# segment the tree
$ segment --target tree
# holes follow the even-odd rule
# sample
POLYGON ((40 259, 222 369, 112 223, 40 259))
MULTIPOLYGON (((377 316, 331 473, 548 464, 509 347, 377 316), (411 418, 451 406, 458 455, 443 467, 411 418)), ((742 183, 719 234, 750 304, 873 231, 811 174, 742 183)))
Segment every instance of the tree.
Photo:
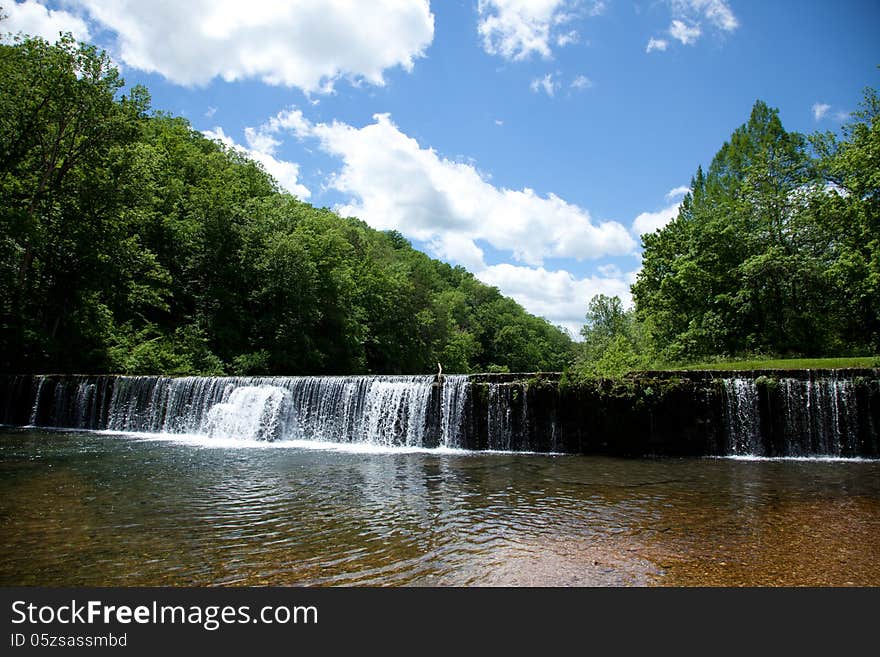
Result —
POLYGON ((376 232, 361 221, 308 205, 285 193, 257 162, 194 131, 185 119, 149 110, 149 96, 139 87, 122 96, 123 83, 106 54, 65 36, 56 44, 25 37, 0 47, 0 308, 0 369, 7 371, 69 371, 194 374, 315 374, 433 372, 442 361, 447 372, 467 372, 495 365, 519 370, 562 369, 572 344, 566 334, 475 279, 463 269, 435 261, 415 250, 399 232, 376 232))
MULTIPOLYGON (((144 89, 135 87, 129 95, 116 99, 123 83, 107 55, 91 46, 78 44, 67 34, 54 46, 40 39, 17 37, 12 45, 0 45, 0 77, 4 84, 0 129, 0 192, 3 198, 0 214, 4 237, 2 246, 4 267, 0 283, 3 313, 2 344, 6 367, 33 367, 49 359, 64 359, 72 349, 94 353, 107 312, 94 285, 139 248, 119 223, 115 176, 118 172, 120 151, 137 137, 139 123, 150 101, 144 89)), ((148 256, 140 262, 149 269, 153 267, 148 256)))
POLYGON ((576 365, 577 373, 581 376, 621 376, 630 371, 647 367, 650 361, 646 351, 642 328, 637 320, 633 309, 624 310, 620 298, 597 294, 589 301, 585 324, 580 331, 584 339, 576 365))
POLYGON ((663 359, 675 361, 745 353, 820 354, 829 340, 822 327, 816 328, 814 319, 825 315, 829 288, 821 249, 810 247, 812 225, 804 219, 815 176, 803 136, 784 131, 777 112, 758 100, 747 123, 737 129, 717 153, 705 177, 699 168, 677 216, 665 229, 643 237, 644 252, 643 267, 633 289, 637 309, 663 359))
POLYGON ((821 188, 811 199, 811 213, 829 256, 828 274, 831 288, 836 292, 832 297, 833 322, 840 328, 840 342, 842 350, 880 353, 880 99, 875 89, 865 89, 861 107, 842 128, 844 140, 831 133, 814 135, 812 140, 818 156, 821 188))

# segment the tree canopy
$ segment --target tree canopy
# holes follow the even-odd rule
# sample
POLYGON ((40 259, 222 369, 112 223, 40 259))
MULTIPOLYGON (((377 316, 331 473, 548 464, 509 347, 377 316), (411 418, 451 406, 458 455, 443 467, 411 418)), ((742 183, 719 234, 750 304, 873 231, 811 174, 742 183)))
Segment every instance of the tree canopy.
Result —
POLYGON ((875 92, 867 90, 863 108, 843 130, 843 142, 831 133, 810 138, 784 130, 777 111, 758 100, 747 123, 737 129, 715 156, 706 174, 699 167, 677 215, 665 228, 643 236, 643 267, 633 288, 637 319, 645 324, 656 359, 667 362, 752 354, 788 356, 830 356, 877 352, 880 347, 880 248, 878 161, 880 157, 880 105, 875 92))
POLYGON ((66 36, 55 44, 22 36, 0 49, 0 369, 11 372, 78 372, 279 374, 432 372, 439 361, 448 373, 507 367, 510 371, 559 370, 568 362, 572 342, 564 331, 535 316, 464 270, 429 258, 396 232, 378 232, 360 221, 309 205, 282 191, 259 164, 193 130, 186 120, 151 110, 148 92, 140 86, 123 93, 124 83, 106 54, 66 36))
POLYGON ((837 135, 831 132, 806 136, 784 130, 777 110, 758 100, 749 118, 718 151, 706 172, 699 166, 675 218, 662 228, 643 236, 643 264, 633 288, 634 308, 624 309, 619 298, 597 295, 590 301, 573 372, 577 376, 614 376, 638 369, 748 357, 836 357, 880 354, 880 100, 875 90, 867 88, 862 106, 837 135))

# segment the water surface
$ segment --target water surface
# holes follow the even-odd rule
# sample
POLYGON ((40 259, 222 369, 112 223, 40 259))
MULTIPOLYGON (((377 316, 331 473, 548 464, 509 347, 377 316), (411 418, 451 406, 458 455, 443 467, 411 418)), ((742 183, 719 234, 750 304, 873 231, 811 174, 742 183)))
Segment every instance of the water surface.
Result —
POLYGON ((275 443, 271 446, 205 439, 173 440, 98 433, 0 429, 0 585, 782 585, 880 585, 880 461, 704 459, 626 460, 594 457, 417 450, 370 450, 320 449, 275 443))

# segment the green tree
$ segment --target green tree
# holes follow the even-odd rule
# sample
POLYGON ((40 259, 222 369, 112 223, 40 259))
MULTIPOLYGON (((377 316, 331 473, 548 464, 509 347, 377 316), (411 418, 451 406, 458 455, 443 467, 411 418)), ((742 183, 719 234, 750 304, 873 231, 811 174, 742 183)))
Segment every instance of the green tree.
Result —
POLYGON ((830 287, 822 245, 814 243, 815 229, 806 217, 816 173, 803 136, 784 131, 777 112, 758 100, 747 123, 737 129, 716 155, 705 177, 699 168, 676 218, 664 229, 643 237, 644 253, 643 268, 632 290, 638 311, 662 359, 673 361, 749 353, 821 355, 829 341, 825 324, 816 326, 816 319, 826 316, 830 287))
POLYGON ((475 279, 461 267, 451 267, 415 250, 400 233, 375 231, 361 221, 308 205, 283 192, 259 164, 193 130, 185 119, 149 110, 149 96, 139 86, 122 95, 123 81, 105 54, 68 36, 53 44, 23 36, 0 47, 0 346, 0 369, 7 371, 118 371, 132 373, 202 373, 281 374, 434 372, 439 360, 447 372, 469 372, 494 366, 516 370, 561 369, 570 355, 571 342, 566 334, 475 279))
POLYGON ((827 253, 829 286, 834 293, 831 297, 833 315, 830 319, 839 330, 839 351, 880 353, 880 98, 875 90, 867 88, 860 108, 843 127, 843 140, 831 133, 813 135, 812 141, 818 156, 820 183, 811 199, 810 216, 816 228, 817 239, 827 253))
POLYGON ((0 45, 0 79, 4 80, 0 118, 0 180, 3 270, 0 279, 0 297, 3 311, 2 346, 5 367, 15 369, 37 368, 68 361, 72 353, 88 354, 91 367, 102 365, 101 343, 110 322, 102 290, 124 265, 144 268, 139 301, 162 303, 162 292, 147 293, 146 286, 153 282, 161 287, 166 280, 148 254, 140 257, 140 246, 125 227, 115 180, 125 166, 120 152, 137 138, 139 125, 150 101, 144 89, 137 87, 118 99, 123 83, 107 55, 93 47, 76 43, 68 34, 54 46, 40 39, 19 37, 10 45, 0 45))
POLYGON ((598 293, 590 300, 581 334, 584 338, 575 365, 576 374, 580 376, 621 376, 630 371, 647 367, 650 361, 646 349, 643 330, 635 315, 634 309, 625 310, 619 297, 610 297, 598 293))

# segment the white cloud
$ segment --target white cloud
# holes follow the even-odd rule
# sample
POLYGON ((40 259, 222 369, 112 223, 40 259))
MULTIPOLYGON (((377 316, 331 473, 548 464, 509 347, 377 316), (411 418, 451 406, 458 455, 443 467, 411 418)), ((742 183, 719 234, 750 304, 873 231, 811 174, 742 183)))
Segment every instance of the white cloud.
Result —
POLYGON ((245 138, 250 149, 268 154, 274 154, 278 146, 282 143, 265 131, 260 131, 249 127, 245 129, 245 138))
MULTIPOLYGON (((669 0, 672 10, 672 21, 668 30, 670 36, 685 45, 692 45, 703 33, 702 24, 706 22, 717 31, 731 33, 739 27, 739 22, 726 0, 669 0)), ((664 51, 669 44, 665 40, 651 38, 645 50, 649 53, 655 50, 664 51)))
POLYGON ((495 119, 494 122, 496 126, 500 126, 499 127, 504 125, 504 121, 500 119, 495 119))
POLYGON ((828 112, 832 107, 828 104, 820 103, 816 102, 812 107, 812 112, 815 120, 818 121, 824 118, 828 112))
POLYGON ((530 312, 543 317, 554 324, 563 326, 576 336, 583 325, 586 311, 590 299, 597 294, 620 297, 626 307, 632 304, 630 286, 635 279, 636 272, 622 273, 619 268, 612 266, 606 267, 604 273, 579 279, 566 270, 549 271, 542 267, 532 268, 504 263, 488 267, 476 274, 477 278, 486 284, 498 287, 503 294, 510 296, 530 312))
POLYGON ((606 3, 602 0, 593 0, 590 7, 588 11, 589 16, 593 17, 598 16, 604 13, 606 9, 606 3))
POLYGON ((686 16, 701 15, 717 28, 729 32, 735 30, 739 25, 738 19, 734 15, 727 2, 723 0, 672 0, 674 13, 680 16, 686 16))
MULTIPOLYGON (((576 17, 574 12, 578 4, 577 0, 479 0, 477 7, 479 17, 478 32, 482 38, 485 51, 492 55, 498 55, 509 60, 524 60, 534 53, 546 59, 552 56, 551 43, 561 46, 573 42, 571 29, 559 34, 560 29, 576 17)), ((593 5, 594 11, 601 2, 593 5)))
POLYGON ((682 197, 691 191, 690 186, 680 186, 674 188, 668 192, 664 197, 668 200, 672 200, 676 198, 682 197))
POLYGON ((632 226, 632 230, 633 234, 640 236, 646 233, 651 233, 663 227, 671 221, 678 213, 680 203, 676 203, 656 212, 644 212, 638 215, 634 220, 632 226))
POLYGON ((637 245, 624 226, 616 222, 594 223, 587 211, 551 193, 542 197, 530 189, 514 190, 493 186, 473 164, 448 160, 399 130, 387 114, 374 114, 374 123, 358 128, 340 122, 311 124, 296 108, 283 111, 249 134, 273 136, 286 130, 300 138, 316 138, 325 152, 342 160, 342 168, 328 180, 328 186, 349 196, 350 200, 336 209, 342 214, 359 217, 375 228, 399 230, 408 237, 428 243, 434 252, 451 261, 474 267, 482 262, 482 252, 476 244, 477 240, 485 241, 495 249, 511 252, 515 260, 538 266, 548 257, 594 258, 632 253, 637 245))
POLYGON ((578 42, 579 38, 579 34, 576 30, 572 30, 568 32, 561 34, 556 37, 556 45, 560 47, 564 47, 571 44, 578 42))
POLYGON ((592 81, 584 75, 579 75, 574 78, 570 84, 570 88, 577 90, 581 90, 593 87, 592 81))
POLYGON ((533 93, 537 93, 543 91, 550 97, 554 96, 556 91, 559 87, 560 83, 554 79, 554 74, 550 73, 540 78, 533 79, 530 85, 530 88, 533 93))
POLYGON ((430 243, 432 250, 437 257, 460 264, 470 271, 475 272, 483 270, 486 266, 484 259, 484 251, 466 234, 450 232, 436 237, 430 243))
MULTIPOLYGON (((282 188, 301 199, 308 199, 312 193, 298 181, 299 166, 295 163, 279 160, 270 152, 263 152, 236 144, 232 138, 225 134, 222 128, 216 127, 215 129, 202 132, 206 137, 221 142, 228 148, 236 150, 261 163, 268 173, 274 177, 282 188)), ((254 143, 264 143, 258 141, 254 143)))
POLYGON ((433 40, 434 20, 427 0, 397 0, 393 2, 360 2, 356 0, 262 0, 244 5, 236 0, 151 0, 68 0, 68 4, 81 7, 99 24, 117 34, 117 55, 126 65, 148 72, 157 72, 178 85, 205 85, 217 76, 227 81, 255 78, 270 84, 298 87, 306 92, 330 92, 338 78, 362 80, 375 85, 384 85, 384 71, 399 66, 409 71, 433 40))
POLYGON ((340 123, 315 125, 313 133, 320 139, 325 150, 343 159, 343 168, 330 182, 334 188, 353 197, 352 201, 340 209, 345 214, 355 215, 380 228, 394 228, 414 238, 429 241, 451 233, 457 233, 460 239, 447 243, 446 258, 462 262, 471 259, 474 251, 465 241, 484 240, 497 249, 512 252, 514 259, 538 266, 547 257, 594 258, 609 254, 625 254, 634 250, 634 243, 623 226, 615 222, 594 223, 587 211, 552 194, 542 197, 530 189, 514 190, 495 187, 472 165, 442 158, 432 149, 423 147, 396 127, 388 115, 374 115, 375 123, 359 129, 340 123), (459 247, 455 253, 449 247, 459 247))
POLYGON ((342 160, 341 169, 328 180, 328 186, 350 197, 348 202, 335 209, 342 215, 358 216, 377 230, 397 229, 409 238, 425 242, 432 254, 475 271, 478 278, 516 299, 530 312, 545 317, 555 324, 561 324, 577 335, 589 300, 596 293, 618 295, 628 303, 635 272, 623 273, 615 266, 602 266, 598 275, 578 279, 565 270, 550 271, 541 266, 546 257, 583 259, 635 254, 636 243, 625 227, 616 222, 594 222, 587 211, 552 194, 542 197, 530 189, 514 190, 494 186, 472 163, 451 161, 402 132, 386 113, 374 115, 374 122, 359 128, 340 122, 310 123, 297 108, 284 109, 261 126, 245 131, 250 145, 270 145, 288 133, 300 139, 318 139, 323 151, 342 160), (509 252, 513 259, 530 266, 508 263, 486 266, 484 252, 477 242, 489 244, 496 251, 509 252))
POLYGON ((662 52, 666 50, 668 46, 668 42, 664 39, 658 39, 651 37, 647 45, 645 52, 650 53, 656 50, 662 52))
POLYGON ((0 31, 16 33, 21 32, 33 36, 42 37, 53 44, 62 32, 69 32, 78 40, 87 41, 91 37, 87 24, 82 18, 63 10, 51 10, 35 0, 27 0, 23 2, 3 3, 2 8, 8 19, 0 24, 0 31))
POLYGON ((697 39, 701 34, 701 27, 697 24, 693 24, 689 25, 678 19, 672 21, 669 29, 669 33, 671 37, 679 41, 684 45, 689 45, 695 43, 697 39))

